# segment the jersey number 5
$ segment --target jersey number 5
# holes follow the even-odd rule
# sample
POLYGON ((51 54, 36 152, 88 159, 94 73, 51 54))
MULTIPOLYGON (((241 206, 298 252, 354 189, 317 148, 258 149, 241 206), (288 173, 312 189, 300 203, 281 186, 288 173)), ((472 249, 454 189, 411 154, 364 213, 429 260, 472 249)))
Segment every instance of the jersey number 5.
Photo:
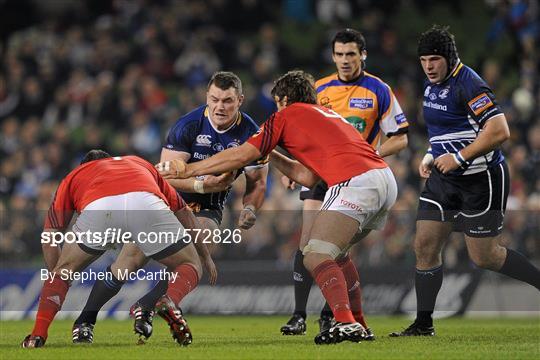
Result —
POLYGON ((330 109, 324 108, 322 109, 314 106, 313 109, 317 110, 320 113, 324 116, 330 118, 335 118, 340 120, 350 125, 351 125, 349 122, 340 115, 334 111, 330 109))

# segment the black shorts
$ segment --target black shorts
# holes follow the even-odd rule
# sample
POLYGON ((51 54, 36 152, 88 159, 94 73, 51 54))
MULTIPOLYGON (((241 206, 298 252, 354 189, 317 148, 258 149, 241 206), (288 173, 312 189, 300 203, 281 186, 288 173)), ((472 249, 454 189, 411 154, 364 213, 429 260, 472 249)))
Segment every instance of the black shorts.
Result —
POLYGON ((328 187, 326 183, 322 181, 319 181, 313 188, 305 190, 300 191, 300 200, 304 200, 308 199, 313 200, 323 201, 326 193, 328 189, 328 187))
POLYGON ((420 196, 417 220, 429 220, 447 222, 452 222, 454 226, 453 231, 462 232, 471 237, 494 237, 502 232, 504 216, 509 189, 509 174, 507 164, 503 162, 482 172, 470 175, 454 176, 444 175, 434 168, 420 196))
POLYGON ((197 217, 204 217, 212 220, 219 226, 221 225, 223 214, 222 210, 216 209, 201 209, 200 211, 194 214, 197 217))
POLYGON ((221 209, 211 208, 205 207, 199 203, 193 202, 186 204, 193 212, 196 217, 203 217, 208 218, 214 221, 219 227, 221 224, 223 216, 223 212, 221 209))

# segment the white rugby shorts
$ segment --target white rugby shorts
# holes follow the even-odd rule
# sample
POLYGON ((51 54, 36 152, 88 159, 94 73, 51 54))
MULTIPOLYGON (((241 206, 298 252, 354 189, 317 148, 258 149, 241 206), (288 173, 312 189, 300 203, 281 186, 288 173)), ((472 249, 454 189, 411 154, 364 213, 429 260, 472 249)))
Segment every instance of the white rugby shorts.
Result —
POLYGON ((167 249, 173 245, 179 249, 187 245, 183 242, 184 228, 165 202, 154 194, 147 192, 131 192, 125 194, 103 197, 92 202, 84 208, 73 226, 73 232, 85 233, 90 230, 90 237, 84 235, 80 237, 80 245, 83 250, 96 254, 123 245, 117 234, 131 233, 130 241, 134 242, 147 257, 156 257, 161 253, 169 252, 167 249), (99 242, 96 236, 100 234, 103 239, 99 242), (115 229, 114 234, 110 229, 115 229))
POLYGON ((368 229, 375 230, 379 230, 383 228, 386 222, 388 210, 393 206, 396 200, 398 191, 396 181, 389 167, 381 169, 374 169, 352 178, 346 181, 330 187, 326 193, 321 210, 338 211, 358 221, 360 230, 368 229))

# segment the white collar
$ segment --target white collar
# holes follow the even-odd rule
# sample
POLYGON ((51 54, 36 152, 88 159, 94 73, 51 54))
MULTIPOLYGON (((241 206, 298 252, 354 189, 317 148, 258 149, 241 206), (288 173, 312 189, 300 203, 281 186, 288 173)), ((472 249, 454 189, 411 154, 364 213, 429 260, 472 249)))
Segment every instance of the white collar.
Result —
POLYGON ((240 110, 238 113, 237 119, 233 121, 229 127, 223 130, 218 130, 217 128, 212 121, 211 116, 209 110, 208 113, 208 119, 211 126, 217 133, 221 134, 225 133, 235 126, 238 121, 238 117, 240 116, 240 110))

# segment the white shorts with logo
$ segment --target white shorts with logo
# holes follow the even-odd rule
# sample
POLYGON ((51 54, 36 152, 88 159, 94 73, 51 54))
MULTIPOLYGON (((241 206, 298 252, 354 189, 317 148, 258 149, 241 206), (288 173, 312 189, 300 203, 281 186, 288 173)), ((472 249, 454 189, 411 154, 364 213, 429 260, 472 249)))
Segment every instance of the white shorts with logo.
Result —
POLYGON ((344 182, 330 187, 326 193, 321 210, 338 211, 359 221, 359 226, 360 230, 368 229, 375 230, 379 230, 383 228, 386 222, 388 210, 394 205, 397 197, 397 184, 393 174, 389 167, 381 169, 374 169, 352 178, 344 182))
POLYGON ((93 201, 84 208, 73 226, 73 232, 86 233, 81 236, 79 245, 84 251, 94 254, 99 254, 109 249, 117 248, 123 244, 123 240, 135 242, 146 256, 158 259, 169 255, 188 245, 184 241, 184 228, 165 202, 154 194, 146 192, 131 192, 126 194, 104 197, 93 201), (130 238, 124 237, 128 233, 132 234, 130 238))

